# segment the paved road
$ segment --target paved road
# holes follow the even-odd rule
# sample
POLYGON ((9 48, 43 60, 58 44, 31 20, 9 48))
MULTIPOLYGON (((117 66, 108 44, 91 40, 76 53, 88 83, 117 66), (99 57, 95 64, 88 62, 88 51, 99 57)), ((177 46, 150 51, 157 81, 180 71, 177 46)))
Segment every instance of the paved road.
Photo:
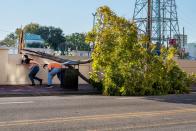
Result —
POLYGON ((196 131, 196 94, 190 94, 188 95, 175 95, 156 97, 117 97, 95 96, 88 96, 84 95, 80 96, 59 96, 37 97, 14 97, 0 98, 0 131, 70 131, 132 131, 130 130, 137 131, 196 131))

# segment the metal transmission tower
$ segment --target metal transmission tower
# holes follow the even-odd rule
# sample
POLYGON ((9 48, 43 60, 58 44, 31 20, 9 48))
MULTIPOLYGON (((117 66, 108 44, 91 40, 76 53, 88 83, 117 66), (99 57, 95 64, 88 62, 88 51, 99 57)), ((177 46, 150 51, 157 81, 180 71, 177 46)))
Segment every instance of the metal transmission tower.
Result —
POLYGON ((149 41, 152 41, 157 42, 158 45, 163 44, 169 40, 172 40, 174 37, 174 35, 177 36, 180 34, 179 29, 177 13, 176 4, 175 0, 136 0, 134 12, 133 19, 137 24, 139 30, 139 34, 145 34, 149 36, 149 41))

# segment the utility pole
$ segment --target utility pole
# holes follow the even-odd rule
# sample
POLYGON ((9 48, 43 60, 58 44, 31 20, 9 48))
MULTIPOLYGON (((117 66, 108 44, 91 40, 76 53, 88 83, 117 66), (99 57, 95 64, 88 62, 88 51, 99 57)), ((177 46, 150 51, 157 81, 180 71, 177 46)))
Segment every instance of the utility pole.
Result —
POLYGON ((95 27, 95 23, 97 12, 93 13, 92 12, 93 18, 93 31, 95 27))
POLYGON ((151 41, 151 35, 152 31, 151 33, 152 29, 152 26, 151 28, 152 23, 151 14, 151 0, 148 0, 148 10, 147 15, 148 13, 147 20, 147 33, 148 37, 147 50, 149 48, 151 41))
POLYGON ((183 39, 182 37, 183 41, 182 39, 183 43, 182 42, 183 45, 183 49, 185 46, 185 38, 184 40, 185 34, 185 30, 183 26, 183 39))
POLYGON ((22 54, 22 48, 23 50, 25 46, 24 39, 24 29, 23 31, 22 27, 21 25, 20 33, 19 33, 18 46, 18 54, 22 54))

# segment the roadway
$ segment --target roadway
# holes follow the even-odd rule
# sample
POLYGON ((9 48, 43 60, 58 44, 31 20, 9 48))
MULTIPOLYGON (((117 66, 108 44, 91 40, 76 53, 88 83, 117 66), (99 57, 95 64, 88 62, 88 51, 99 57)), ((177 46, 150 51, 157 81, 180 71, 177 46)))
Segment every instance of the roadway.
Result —
POLYGON ((0 131, 132 131, 166 131, 196 131, 196 95, 195 93, 187 95, 175 95, 151 97, 114 97, 85 95, 61 96, 52 96, 30 97, 8 97, 0 98, 0 131))

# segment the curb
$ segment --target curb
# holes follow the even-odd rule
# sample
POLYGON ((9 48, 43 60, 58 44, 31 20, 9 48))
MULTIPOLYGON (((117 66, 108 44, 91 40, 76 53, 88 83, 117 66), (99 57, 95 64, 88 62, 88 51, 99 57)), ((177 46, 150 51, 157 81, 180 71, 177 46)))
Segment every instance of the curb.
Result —
POLYGON ((196 93, 196 90, 190 90, 191 93, 196 93))
POLYGON ((36 96, 34 97, 39 96, 59 96, 74 95, 101 95, 101 92, 95 92, 97 91, 93 92, 70 92, 72 91, 68 92, 56 93, 25 93, 21 94, 19 93, 15 94, 17 93, 4 94, 0 94, 0 97, 29 97, 27 96, 31 97, 36 96))
MULTIPOLYGON (((57 96, 74 95, 99 95, 103 94, 99 91, 98 91, 89 85, 87 84, 83 84, 79 85, 80 89, 78 90, 71 90, 69 89, 61 90, 61 88, 60 88, 56 90, 49 89, 43 90, 39 90, 43 87, 36 88, 28 87, 28 85, 14 85, 10 86, 8 85, 0 86, 0 97, 20 97, 31 96, 29 97, 36 96, 57 96), (27 88, 27 91, 25 91, 25 88, 27 88), (6 88, 8 88, 8 89, 7 91, 6 88), (15 91, 18 90, 19 88, 19 91, 15 91), (10 90, 9 87, 10 87, 11 87, 10 90)), ((58 84, 57 87, 59 86, 58 84)))

